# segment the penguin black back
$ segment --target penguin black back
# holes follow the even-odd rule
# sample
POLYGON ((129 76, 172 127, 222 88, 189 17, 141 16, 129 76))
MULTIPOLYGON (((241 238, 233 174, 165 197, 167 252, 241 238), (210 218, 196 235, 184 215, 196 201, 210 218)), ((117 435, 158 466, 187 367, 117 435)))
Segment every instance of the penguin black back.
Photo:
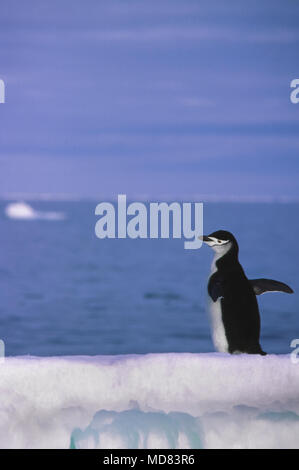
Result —
POLYGON ((208 284, 208 291, 211 302, 212 334, 216 349, 221 352, 258 354, 265 355, 260 345, 260 315, 256 295, 271 290, 277 290, 292 293, 291 288, 285 284, 275 281, 263 279, 248 280, 238 258, 239 247, 235 237, 229 232, 220 230, 202 237, 203 241, 213 248, 215 256, 212 266, 212 272, 208 284))

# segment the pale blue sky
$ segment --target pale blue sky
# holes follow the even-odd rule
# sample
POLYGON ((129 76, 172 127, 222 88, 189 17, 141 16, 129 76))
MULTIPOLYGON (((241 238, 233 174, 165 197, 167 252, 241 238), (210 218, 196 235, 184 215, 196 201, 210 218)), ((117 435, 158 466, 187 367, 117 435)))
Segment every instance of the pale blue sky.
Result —
POLYGON ((294 0, 235 1, 121 0, 98 1, 58 0, 2 0, 0 22, 0 77, 6 82, 6 103, 0 105, 0 193, 63 193, 81 196, 112 197, 122 192, 133 198, 139 196, 184 198, 201 194, 218 197, 299 198, 299 106, 290 102, 290 81, 299 77, 298 57, 299 35, 299 3, 294 0))

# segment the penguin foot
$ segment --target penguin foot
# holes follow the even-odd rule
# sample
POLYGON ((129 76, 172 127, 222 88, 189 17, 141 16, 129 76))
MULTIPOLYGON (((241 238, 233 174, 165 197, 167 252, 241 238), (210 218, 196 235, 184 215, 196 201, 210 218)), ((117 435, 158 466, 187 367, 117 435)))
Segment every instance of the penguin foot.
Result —
POLYGON ((239 349, 229 350, 230 355, 231 354, 258 354, 264 356, 268 354, 262 350, 261 347, 257 347, 253 348, 251 347, 245 350, 241 350, 239 349))

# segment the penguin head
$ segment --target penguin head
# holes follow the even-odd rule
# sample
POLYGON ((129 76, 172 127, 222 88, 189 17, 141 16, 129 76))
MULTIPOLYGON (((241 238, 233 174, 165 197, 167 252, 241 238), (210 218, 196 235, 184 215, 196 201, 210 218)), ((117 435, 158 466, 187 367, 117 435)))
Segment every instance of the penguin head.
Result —
POLYGON ((213 232, 207 236, 208 235, 203 235, 202 237, 198 237, 201 239, 209 246, 219 255, 223 255, 232 249, 238 252, 238 245, 236 240, 232 233, 224 230, 220 230, 213 232))

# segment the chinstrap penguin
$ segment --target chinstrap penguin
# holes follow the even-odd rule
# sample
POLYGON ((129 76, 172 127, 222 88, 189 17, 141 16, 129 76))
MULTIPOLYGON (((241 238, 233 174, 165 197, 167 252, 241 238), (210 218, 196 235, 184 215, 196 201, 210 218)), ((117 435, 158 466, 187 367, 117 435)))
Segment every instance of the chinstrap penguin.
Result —
POLYGON ((214 250, 215 254, 212 266, 212 271, 208 283, 208 290, 210 305, 212 335, 215 348, 220 352, 232 353, 265 354, 260 345, 260 315, 256 296, 270 291, 293 293, 292 289, 284 283, 267 279, 258 279, 248 280, 238 259, 238 244, 234 236, 228 231, 220 230, 214 232, 207 236, 199 237, 214 250))

